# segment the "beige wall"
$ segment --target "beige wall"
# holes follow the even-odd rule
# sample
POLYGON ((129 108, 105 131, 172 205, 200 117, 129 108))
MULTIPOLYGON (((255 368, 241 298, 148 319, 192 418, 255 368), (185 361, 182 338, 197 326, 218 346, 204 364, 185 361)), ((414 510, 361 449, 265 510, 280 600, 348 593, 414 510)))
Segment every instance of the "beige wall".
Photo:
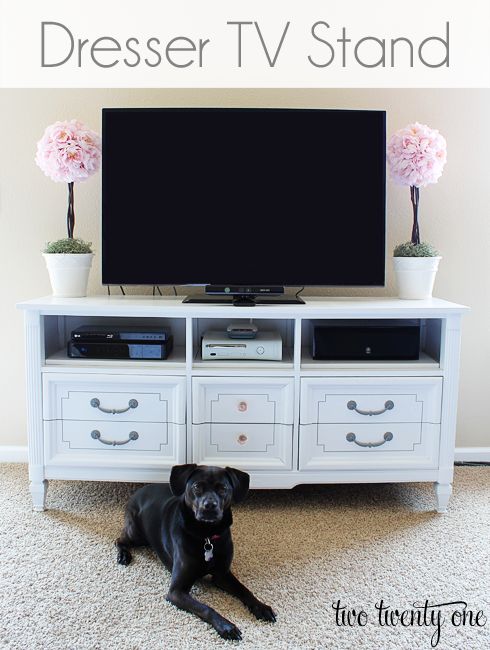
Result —
MULTIPOLYGON (((100 108, 106 106, 262 106, 376 108, 388 110, 388 134, 416 119, 439 129, 448 140, 448 164, 438 184, 421 192, 421 234, 441 250, 443 258, 436 282, 435 295, 471 306, 472 312, 464 321, 460 399, 457 446, 490 446, 489 389, 488 371, 490 364, 490 90, 293 90, 95 90, 0 90, 0 230, 3 241, 0 280, 1 309, 0 330, 2 341, 0 383, 0 445, 25 445, 26 439, 22 314, 14 308, 17 301, 51 293, 40 250, 45 242, 65 235, 66 187, 48 180, 34 164, 35 144, 47 125, 59 119, 78 118, 100 132, 100 108)), ((76 188, 76 234, 93 242, 96 250, 100 250, 100 174, 76 188)), ((388 254, 395 242, 409 239, 411 223, 409 191, 388 183, 388 254)), ((395 291, 391 263, 387 262, 387 288, 372 290, 325 290, 329 294, 393 295, 395 291)), ((90 291, 100 294, 100 256, 92 273, 90 291)), ((308 232, 297 238, 307 245, 308 232)), ((356 171, 352 175, 352 185, 355 192, 356 171)))

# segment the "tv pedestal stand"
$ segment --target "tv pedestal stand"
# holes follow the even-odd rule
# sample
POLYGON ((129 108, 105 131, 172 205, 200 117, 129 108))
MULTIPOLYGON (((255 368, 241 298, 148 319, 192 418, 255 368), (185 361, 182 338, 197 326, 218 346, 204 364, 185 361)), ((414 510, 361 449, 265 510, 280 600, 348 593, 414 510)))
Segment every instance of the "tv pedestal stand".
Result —
POLYGON ((438 513, 445 511, 452 489, 458 388, 461 318, 468 308, 439 299, 403 300, 392 297, 305 297, 305 305, 259 305, 234 312, 229 305, 209 304, 224 297, 207 297, 208 304, 182 304, 182 296, 111 296, 76 298, 47 297, 20 303, 25 313, 29 471, 34 510, 44 510, 48 480, 167 482, 173 465, 187 463, 236 467, 250 473, 252 488, 285 489, 299 484, 348 483, 433 482, 438 513), (320 361, 311 357, 312 329, 318 323, 328 324, 338 319, 420 319, 421 330, 420 357, 413 361, 320 361), (111 359, 69 359, 66 348, 72 330, 80 326, 115 322, 119 325, 159 325, 171 329, 175 345, 167 360, 111 359), (201 337, 210 328, 225 330, 231 320, 247 322, 252 318, 258 329, 279 331, 283 342, 282 361, 241 360, 207 361, 201 357, 201 337))
POLYGON ((306 303, 299 297, 270 296, 266 297, 262 296, 237 295, 231 296, 219 296, 202 294, 204 295, 200 295, 188 296, 182 300, 183 303, 199 304, 209 304, 230 305, 238 307, 253 307, 257 305, 282 305, 286 304, 293 305, 301 305, 306 303))

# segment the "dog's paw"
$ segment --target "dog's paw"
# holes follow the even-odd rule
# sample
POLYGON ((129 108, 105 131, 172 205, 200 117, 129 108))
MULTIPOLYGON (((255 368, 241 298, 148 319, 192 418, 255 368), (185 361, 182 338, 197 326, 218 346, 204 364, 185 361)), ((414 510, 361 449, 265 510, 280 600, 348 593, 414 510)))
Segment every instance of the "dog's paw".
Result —
POLYGON ((132 555, 130 551, 128 550, 124 550, 120 549, 118 552, 117 557, 117 563, 122 565, 125 566, 129 565, 132 559, 132 555))
POLYGON ((230 640, 242 640, 241 631, 232 623, 223 618, 222 620, 216 623, 214 627, 218 633, 223 639, 230 640))
POLYGON ((276 622, 276 615, 271 607, 259 601, 257 601, 254 605, 250 606, 250 611, 254 614, 257 619, 272 622, 276 622))

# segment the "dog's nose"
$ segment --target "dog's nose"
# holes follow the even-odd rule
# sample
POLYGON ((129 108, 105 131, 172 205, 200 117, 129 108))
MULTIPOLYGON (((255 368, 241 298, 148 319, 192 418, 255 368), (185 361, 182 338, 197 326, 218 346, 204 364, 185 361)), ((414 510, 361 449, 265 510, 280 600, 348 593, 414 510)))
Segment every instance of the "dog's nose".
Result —
POLYGON ((208 511, 217 509, 218 503, 216 499, 207 497, 203 502, 203 508, 208 511))

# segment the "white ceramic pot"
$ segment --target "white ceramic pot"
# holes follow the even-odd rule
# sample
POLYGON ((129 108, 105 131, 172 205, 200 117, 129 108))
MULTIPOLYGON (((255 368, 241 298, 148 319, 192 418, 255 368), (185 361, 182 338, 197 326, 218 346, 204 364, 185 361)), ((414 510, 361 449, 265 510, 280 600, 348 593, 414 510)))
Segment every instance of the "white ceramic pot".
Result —
POLYGON ((83 297, 87 295, 88 278, 94 255, 93 253, 77 254, 43 253, 43 256, 46 262, 51 283, 53 296, 62 297, 83 297))
POLYGON ((402 299, 423 299, 432 297, 432 292, 436 274, 441 256, 433 257, 394 257, 394 267, 398 290, 398 297, 402 299))

